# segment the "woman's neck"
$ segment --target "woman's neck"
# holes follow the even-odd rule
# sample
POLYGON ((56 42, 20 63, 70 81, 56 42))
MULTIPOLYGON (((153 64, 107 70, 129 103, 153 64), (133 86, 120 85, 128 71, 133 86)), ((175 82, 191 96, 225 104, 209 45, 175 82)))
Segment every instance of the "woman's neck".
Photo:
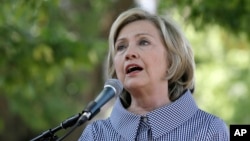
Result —
POLYGON ((166 88, 159 88, 152 91, 144 91, 143 93, 139 93, 137 92, 136 94, 130 93, 131 97, 131 104, 128 108, 128 112, 129 111, 133 113, 141 115, 145 115, 147 113, 163 106, 167 105, 171 102, 168 95, 168 89, 166 88))

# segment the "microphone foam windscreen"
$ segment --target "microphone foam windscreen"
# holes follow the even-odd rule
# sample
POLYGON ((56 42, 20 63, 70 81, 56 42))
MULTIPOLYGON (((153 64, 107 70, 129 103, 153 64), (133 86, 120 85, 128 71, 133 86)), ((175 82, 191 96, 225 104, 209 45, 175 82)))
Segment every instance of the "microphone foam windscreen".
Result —
POLYGON ((123 87, 123 86, 121 82, 117 79, 109 79, 105 82, 105 86, 103 87, 110 85, 108 86, 112 86, 116 91, 116 95, 120 95, 121 91, 122 93, 123 87))

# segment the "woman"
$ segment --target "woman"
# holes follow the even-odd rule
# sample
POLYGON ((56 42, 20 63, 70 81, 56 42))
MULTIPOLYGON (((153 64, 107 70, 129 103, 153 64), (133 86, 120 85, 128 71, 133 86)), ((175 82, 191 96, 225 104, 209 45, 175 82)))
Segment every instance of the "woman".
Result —
POLYGON ((116 101, 110 117, 104 120, 97 120, 86 127, 79 140, 89 141, 93 140, 97 141, 101 140, 110 141, 142 141, 146 140, 157 141, 192 141, 229 141, 229 134, 226 124, 219 118, 203 111, 198 108, 192 96, 194 89, 194 72, 195 66, 193 52, 186 38, 173 21, 156 16, 138 8, 134 8, 121 13, 113 24, 110 31, 109 40, 108 73, 110 77, 119 79, 122 83, 124 87, 124 91, 116 101))

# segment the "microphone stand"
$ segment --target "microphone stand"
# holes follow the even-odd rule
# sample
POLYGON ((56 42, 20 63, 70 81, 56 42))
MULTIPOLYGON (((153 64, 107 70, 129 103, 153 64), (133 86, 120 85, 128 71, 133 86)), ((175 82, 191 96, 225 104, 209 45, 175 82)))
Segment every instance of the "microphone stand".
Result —
POLYGON ((87 106, 88 107, 84 110, 83 111, 81 115, 80 113, 69 118, 64 121, 58 126, 52 129, 50 129, 44 132, 31 140, 29 141, 60 141, 62 140, 72 133, 76 128, 84 123, 88 120, 91 120, 96 114, 100 112, 100 107, 95 101, 91 101, 87 106), (66 129, 66 128, 70 127, 73 126, 69 132, 62 137, 58 139, 59 138, 55 135, 54 134, 58 131, 62 129, 66 129))
POLYGON ((117 91, 116 87, 114 86, 119 86, 118 93, 120 93, 121 92, 123 88, 121 83, 118 80, 114 79, 110 79, 109 81, 105 83, 104 89, 101 93, 95 100, 90 102, 85 109, 86 110, 83 110, 81 114, 78 114, 62 122, 61 125, 56 127, 52 129, 50 129, 44 132, 40 135, 30 141, 60 141, 62 140, 75 130, 76 128, 84 123, 88 120, 91 120, 96 114, 100 112, 101 107, 113 97, 114 97, 117 91), (72 126, 73 126, 70 130, 69 132, 62 137, 58 139, 59 138, 55 135, 54 134, 58 131, 62 129, 65 129, 72 126))
POLYGON ((96 114, 100 112, 100 110, 101 106, 97 103, 95 101, 91 101, 87 106, 87 108, 85 108, 80 116, 77 121, 76 120, 74 125, 69 132, 62 137, 58 139, 57 140, 57 141, 61 141, 73 132, 76 128, 84 123, 88 120, 91 120, 96 114))
POLYGON ((82 114, 78 114, 76 115, 75 115, 65 120, 58 126, 52 129, 50 129, 44 132, 31 140, 29 141, 55 141, 59 138, 55 135, 54 135, 56 132, 62 129, 67 129, 69 127, 73 126, 78 120, 81 115, 82 114))

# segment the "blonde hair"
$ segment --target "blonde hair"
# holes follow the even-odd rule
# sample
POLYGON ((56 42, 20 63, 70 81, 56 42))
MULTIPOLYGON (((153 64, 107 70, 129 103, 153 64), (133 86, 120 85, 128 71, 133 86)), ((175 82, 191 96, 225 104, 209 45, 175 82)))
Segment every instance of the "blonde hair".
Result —
MULTIPOLYGON (((114 67, 113 60, 115 53, 114 49, 115 49, 114 45, 116 41, 118 35, 120 31, 123 27, 129 23, 140 20, 147 20, 152 22, 156 27, 161 35, 162 39, 167 51, 167 55, 168 69, 166 78, 169 84, 168 88, 169 90, 169 97, 172 102, 177 99, 183 94, 185 90, 189 89, 193 94, 194 88, 194 73, 195 65, 193 53, 190 45, 186 38, 177 25, 169 18, 162 18, 159 16, 151 14, 141 9, 137 8, 133 8, 128 10, 121 13, 112 25, 109 36, 109 45, 108 64, 107 63, 108 71, 108 76, 111 78, 117 78, 116 73, 114 67)), ((129 94, 125 89, 121 96, 125 103, 130 104, 129 94)))

